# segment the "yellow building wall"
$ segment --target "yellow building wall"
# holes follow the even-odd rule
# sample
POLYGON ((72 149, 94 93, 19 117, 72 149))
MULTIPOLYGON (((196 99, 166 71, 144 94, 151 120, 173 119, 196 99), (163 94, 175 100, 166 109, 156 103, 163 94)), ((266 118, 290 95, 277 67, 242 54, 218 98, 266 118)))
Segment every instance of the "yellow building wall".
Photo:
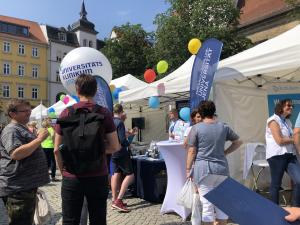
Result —
POLYGON ((47 82, 48 84, 47 57, 47 44, 34 43, 32 42, 9 38, 0 36, 0 97, 2 108, 5 109, 5 106, 8 100, 12 98, 18 98, 18 86, 24 86, 24 99, 29 101, 33 107, 36 106, 42 101, 44 105, 48 105, 48 87, 47 82), (3 97, 3 93, 2 86, 7 83, 10 87, 10 97, 8 98, 3 97), (10 75, 4 75, 3 70, 4 62, 10 63, 10 75), (19 64, 25 64, 25 69, 24 76, 18 76, 18 68, 19 64), (38 69, 38 77, 33 79, 32 74, 32 67, 37 65, 38 69), (21 56, 18 52, 19 44, 24 44, 25 48, 25 54, 21 56), (37 99, 32 99, 32 87, 38 88, 38 95, 37 99), (8 53, 4 52, 4 42, 10 42, 10 52, 8 53), (32 54, 32 48, 34 47, 38 49, 38 56, 33 58, 32 54))

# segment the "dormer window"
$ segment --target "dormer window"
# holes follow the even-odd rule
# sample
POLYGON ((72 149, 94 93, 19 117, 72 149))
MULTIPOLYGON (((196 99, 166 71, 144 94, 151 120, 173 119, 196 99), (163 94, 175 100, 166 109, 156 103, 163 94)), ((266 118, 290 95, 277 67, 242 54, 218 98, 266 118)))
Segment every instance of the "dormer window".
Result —
POLYGON ((24 26, 21 26, 16 24, 8 23, 0 21, 0 32, 3 32, 12 34, 22 36, 29 36, 29 28, 24 26))
POLYGON ((60 41, 62 41, 66 42, 66 34, 64 33, 58 33, 58 37, 60 41))

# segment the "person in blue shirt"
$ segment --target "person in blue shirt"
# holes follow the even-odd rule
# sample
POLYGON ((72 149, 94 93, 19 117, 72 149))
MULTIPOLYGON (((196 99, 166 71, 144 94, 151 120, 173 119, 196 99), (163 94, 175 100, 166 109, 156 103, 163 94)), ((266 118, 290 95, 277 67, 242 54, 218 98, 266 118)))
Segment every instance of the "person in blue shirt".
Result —
POLYGON ((121 149, 117 152, 113 154, 111 159, 112 169, 111 185, 112 191, 112 208, 117 209, 123 212, 128 212, 130 211, 127 207, 126 203, 123 202, 123 197, 129 185, 134 182, 134 177, 133 168, 128 148, 130 145, 126 135, 126 131, 124 123, 124 115, 125 113, 121 104, 115 104, 114 107, 114 123, 117 129, 118 138, 121 145, 121 149), (122 175, 125 175, 125 177, 122 182, 122 175))
POLYGON ((170 141, 175 140, 175 131, 178 130, 178 126, 179 126, 184 122, 180 119, 179 118, 177 109, 174 108, 170 110, 168 114, 170 120, 169 133, 169 139, 170 141))

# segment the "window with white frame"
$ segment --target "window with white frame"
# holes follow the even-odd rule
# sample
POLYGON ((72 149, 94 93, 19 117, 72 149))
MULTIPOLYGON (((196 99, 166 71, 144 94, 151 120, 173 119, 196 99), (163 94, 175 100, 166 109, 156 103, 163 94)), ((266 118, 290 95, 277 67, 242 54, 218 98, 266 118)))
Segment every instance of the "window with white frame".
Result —
POLYGON ((39 67, 37 65, 33 65, 32 68, 32 77, 34 78, 38 78, 39 74, 39 67))
POLYGON ((25 74, 25 65, 23 64, 19 64, 18 67, 18 75, 20 76, 24 76, 25 74))
POLYGON ((8 98, 10 97, 10 86, 8 85, 3 85, 2 88, 3 93, 2 94, 3 97, 8 98))
POLYGON ((66 39, 66 34, 64 33, 58 33, 58 37, 60 41, 62 41, 66 42, 67 38, 66 39))
POLYGON ((32 57, 38 57, 39 56, 38 52, 38 48, 34 47, 32 49, 32 57))
POLYGON ((62 58, 62 52, 61 51, 57 51, 56 56, 56 60, 59 62, 61 62, 62 58))
POLYGON ((18 86, 18 98, 24 98, 24 87, 22 86, 18 86))
POLYGON ((87 40, 85 38, 83 41, 83 45, 84 47, 87 46, 87 40))
POLYGON ((11 47, 10 42, 4 41, 3 44, 3 51, 7 53, 9 53, 11 50, 10 51, 11 47))
POLYGON ((3 74, 5 75, 9 75, 10 73, 10 63, 4 63, 3 66, 3 74))
POLYGON ((93 41, 90 40, 89 43, 89 47, 93 47, 93 41))
POLYGON ((24 55, 25 53, 25 45, 23 44, 19 44, 18 52, 20 55, 24 55))
POLYGON ((36 87, 32 87, 32 99, 38 99, 38 88, 36 87))

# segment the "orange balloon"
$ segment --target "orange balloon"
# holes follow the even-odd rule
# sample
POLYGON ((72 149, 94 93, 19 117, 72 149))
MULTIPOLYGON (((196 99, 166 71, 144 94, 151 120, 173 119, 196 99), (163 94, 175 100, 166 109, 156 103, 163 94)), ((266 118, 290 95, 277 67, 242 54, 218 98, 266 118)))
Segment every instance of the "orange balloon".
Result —
POLYGON ((154 81, 156 78, 156 74, 154 70, 152 69, 147 69, 144 74, 144 78, 146 82, 150 83, 154 81))

